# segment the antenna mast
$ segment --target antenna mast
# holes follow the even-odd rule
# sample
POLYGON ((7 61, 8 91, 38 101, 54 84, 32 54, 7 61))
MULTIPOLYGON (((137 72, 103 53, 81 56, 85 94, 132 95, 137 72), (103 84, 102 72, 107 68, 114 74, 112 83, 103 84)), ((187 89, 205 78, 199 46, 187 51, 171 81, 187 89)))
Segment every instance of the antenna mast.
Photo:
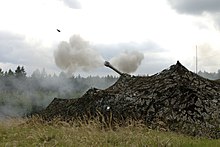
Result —
POLYGON ((197 50, 197 44, 196 47, 196 75, 197 73, 198 67, 198 63, 197 50))

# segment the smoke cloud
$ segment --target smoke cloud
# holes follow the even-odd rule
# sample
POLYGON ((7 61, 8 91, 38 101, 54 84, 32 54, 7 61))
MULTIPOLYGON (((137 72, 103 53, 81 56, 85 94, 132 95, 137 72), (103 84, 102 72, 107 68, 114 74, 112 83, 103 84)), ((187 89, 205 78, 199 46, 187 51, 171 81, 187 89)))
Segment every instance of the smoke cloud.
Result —
MULTIPOLYGON (((56 65, 61 69, 67 71, 68 73, 72 73, 79 70, 88 71, 92 69, 93 69, 104 66, 104 60, 100 53, 92 47, 91 46, 88 41, 83 40, 79 35, 74 35, 70 38, 69 42, 63 41, 60 43, 54 53, 55 61, 56 65)), ((132 51, 130 52, 126 51, 122 53, 121 53, 117 56, 111 58, 110 62, 120 70, 123 72, 130 73, 135 72, 141 63, 144 58, 144 54, 137 51, 132 51)))
POLYGON ((60 68, 69 72, 70 73, 72 73, 78 70, 88 71, 95 68, 103 66, 104 59, 102 57, 96 50, 92 49, 89 43, 81 38, 79 35, 74 35, 70 38, 69 42, 63 41, 59 44, 57 49, 56 49, 54 53, 55 61, 56 65, 60 68))
POLYGON ((130 52, 126 51, 122 53, 118 56, 114 57, 109 61, 120 70, 123 72, 130 73, 135 72, 141 63, 144 58, 144 54, 137 51, 132 51, 130 52))

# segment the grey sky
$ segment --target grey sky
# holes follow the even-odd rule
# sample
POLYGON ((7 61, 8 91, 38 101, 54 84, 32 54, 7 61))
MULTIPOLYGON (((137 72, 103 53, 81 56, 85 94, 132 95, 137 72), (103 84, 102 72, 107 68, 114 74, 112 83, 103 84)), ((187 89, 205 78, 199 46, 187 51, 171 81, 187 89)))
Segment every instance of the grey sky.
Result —
POLYGON ((25 43, 25 39, 24 36, 13 34, 9 32, 2 32, 1 30, 0 35, 0 62, 4 62, 3 63, 7 62, 21 64, 25 64, 25 56, 27 55, 27 51, 30 47, 29 45, 25 43))
POLYGON ((206 12, 213 13, 220 12, 220 1, 218 0, 168 0, 168 1, 175 10, 177 10, 177 12, 182 13, 194 14, 196 15, 204 13, 202 12, 206 12))
POLYGON ((122 52, 126 51, 139 50, 139 51, 144 53, 145 52, 159 52, 157 53, 166 51, 164 49, 154 42, 152 41, 146 41, 144 42, 139 43, 135 42, 128 42, 113 44, 93 44, 93 48, 94 48, 99 51, 104 58, 105 60, 109 60, 113 57, 116 56, 122 52))
MULTIPOLYGON (((74 35, 79 35, 85 40, 90 42, 91 48, 97 50, 105 60, 109 60, 123 52, 135 50, 144 54, 144 58, 135 74, 143 73, 152 74, 161 70, 171 64, 175 64, 178 59, 181 63, 191 70, 194 70, 195 62, 195 47, 197 44, 200 55, 199 70, 217 71, 220 66, 213 63, 219 63, 220 53, 218 52, 220 44, 220 33, 219 28, 220 20, 219 1, 215 0, 155 0, 151 1, 141 0, 93 0, 91 1, 85 0, 8 0, 6 1, 0 1, 0 16, 1 20, 0 27, 0 68, 7 70, 10 68, 14 69, 19 65, 24 66, 29 71, 29 75, 37 68, 41 69, 44 68, 51 73, 55 72, 58 73, 62 70, 57 67, 53 55, 54 51, 58 48, 58 44, 63 41, 68 42, 70 37, 74 35), (201 58, 207 58, 200 53, 205 51, 204 47, 213 50, 209 53, 216 56, 210 60, 206 60, 201 58), (55 30, 60 28, 61 32, 55 30)), ((108 73, 109 69, 102 68, 86 73, 94 75, 108 73)), ((77 75, 81 71, 76 71, 77 75)))
POLYGON ((186 14, 198 16, 207 15, 205 16, 211 17, 211 20, 209 21, 213 20, 216 26, 214 26, 218 29, 220 29, 220 1, 218 0, 168 0, 168 1, 172 8, 176 10, 178 13, 182 14, 186 14))
MULTIPOLYGON (((0 63, 6 64, 8 63, 13 64, 16 66, 20 65, 28 68, 29 74, 31 74, 32 70, 35 68, 41 67, 42 68, 46 67, 50 68, 54 68, 53 61, 53 55, 48 54, 48 50, 47 48, 42 46, 41 42, 37 42, 31 43, 27 41, 26 40, 25 36, 20 35, 5 31, 0 31, 0 63)), ((16 67, 11 67, 14 68, 16 67)))
POLYGON ((81 5, 79 1, 77 0, 61 0, 65 3, 64 4, 71 8, 76 9, 80 9, 81 7, 81 5))

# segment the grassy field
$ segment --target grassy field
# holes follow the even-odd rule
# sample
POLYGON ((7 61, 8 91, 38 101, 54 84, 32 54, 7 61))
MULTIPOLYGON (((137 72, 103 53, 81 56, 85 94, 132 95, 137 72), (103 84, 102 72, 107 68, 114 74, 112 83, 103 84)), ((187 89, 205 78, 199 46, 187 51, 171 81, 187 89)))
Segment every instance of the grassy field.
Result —
POLYGON ((79 122, 68 123, 57 120, 47 123, 43 122, 37 118, 33 118, 31 119, 11 119, 0 122, 0 146, 29 146, 27 147, 34 146, 78 146, 131 146, 150 146, 148 147, 155 146, 196 146, 200 147, 201 146, 214 147, 220 146, 220 140, 211 140, 203 138, 195 138, 174 133, 171 132, 157 131, 149 129, 140 123, 132 122, 128 122, 129 125, 125 127, 115 127, 114 130, 110 128, 104 130, 97 121, 91 121, 86 123, 78 121, 79 122))

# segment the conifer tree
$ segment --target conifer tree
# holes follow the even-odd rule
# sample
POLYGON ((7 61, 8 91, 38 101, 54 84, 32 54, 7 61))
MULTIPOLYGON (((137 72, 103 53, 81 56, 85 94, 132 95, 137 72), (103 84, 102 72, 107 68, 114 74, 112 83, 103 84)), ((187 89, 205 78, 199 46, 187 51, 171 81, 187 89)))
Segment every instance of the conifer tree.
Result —
POLYGON ((17 78, 26 77, 26 73, 24 67, 22 66, 21 68, 19 65, 15 71, 15 75, 17 78))

